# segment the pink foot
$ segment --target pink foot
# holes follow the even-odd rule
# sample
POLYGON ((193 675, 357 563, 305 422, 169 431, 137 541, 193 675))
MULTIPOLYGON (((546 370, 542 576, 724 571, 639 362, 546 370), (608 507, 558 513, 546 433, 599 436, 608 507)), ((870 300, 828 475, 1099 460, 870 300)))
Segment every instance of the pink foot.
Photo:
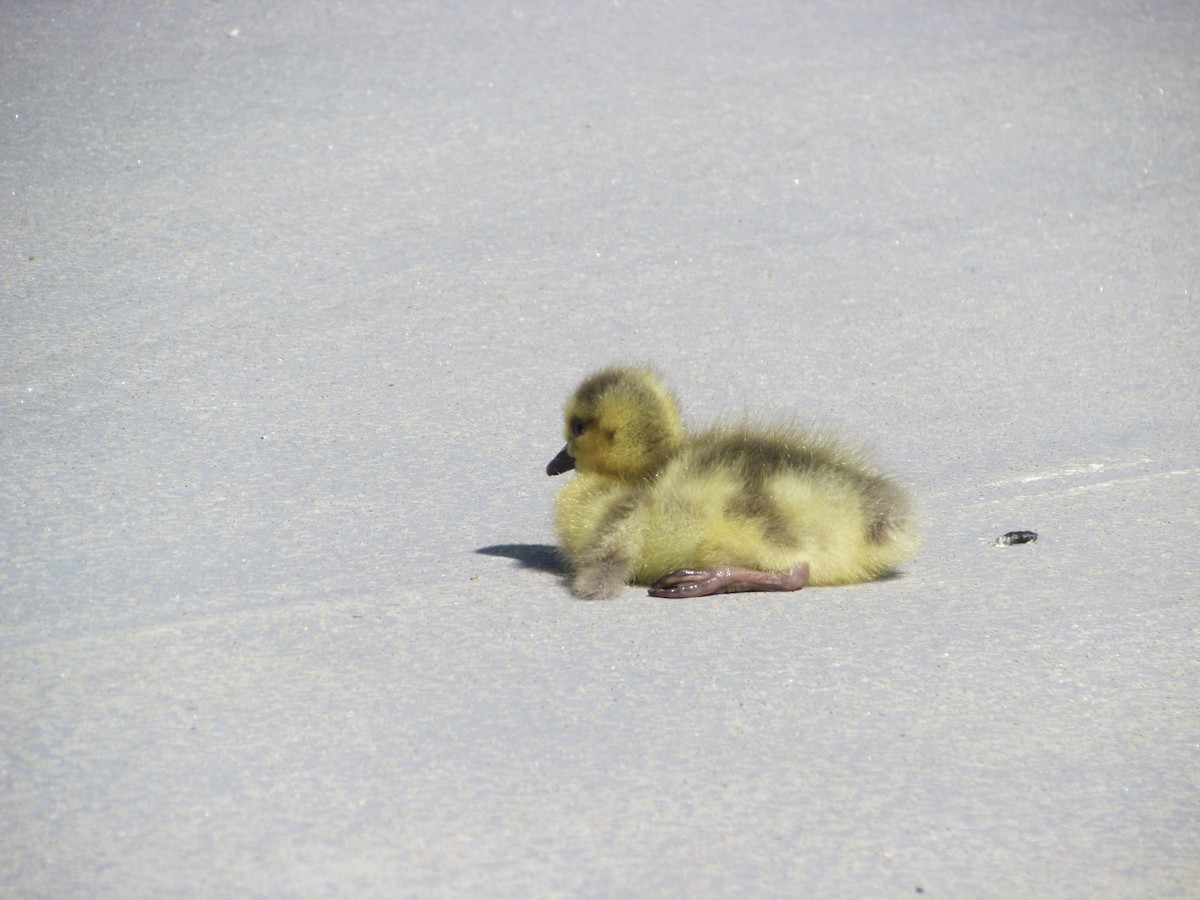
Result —
POLYGON ((683 598, 704 596, 721 593, 760 591, 795 591, 805 587, 811 572, 807 563, 800 563, 783 575, 730 566, 707 570, 679 569, 662 577, 649 588, 650 596, 666 598, 683 598))

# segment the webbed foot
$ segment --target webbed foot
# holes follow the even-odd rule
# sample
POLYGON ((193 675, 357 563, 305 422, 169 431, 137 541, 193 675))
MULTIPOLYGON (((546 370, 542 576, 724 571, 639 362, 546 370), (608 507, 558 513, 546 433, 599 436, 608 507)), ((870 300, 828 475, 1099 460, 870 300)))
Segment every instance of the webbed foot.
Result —
POLYGON ((795 591, 804 587, 808 582, 810 571, 807 563, 799 563, 784 575, 731 566, 705 570, 680 569, 663 576, 650 587, 649 592, 651 596, 666 598, 688 598, 723 593, 762 591, 795 591))

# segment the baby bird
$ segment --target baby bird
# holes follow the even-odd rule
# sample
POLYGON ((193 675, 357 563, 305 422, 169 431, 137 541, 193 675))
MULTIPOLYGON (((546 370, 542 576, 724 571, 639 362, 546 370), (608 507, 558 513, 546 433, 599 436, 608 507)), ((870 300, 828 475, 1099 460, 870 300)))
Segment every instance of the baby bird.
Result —
POLYGON ((786 427, 719 426, 697 434, 684 433, 676 400, 656 374, 644 367, 611 367, 584 379, 565 407, 566 446, 547 466, 548 476, 577 470, 556 498, 556 527, 572 572, 572 593, 583 599, 611 599, 626 584, 649 585, 651 596, 677 598, 746 591, 795 591, 807 585, 846 584, 874 579, 913 557, 919 540, 908 497, 899 486, 877 472, 860 455, 830 440, 786 427))

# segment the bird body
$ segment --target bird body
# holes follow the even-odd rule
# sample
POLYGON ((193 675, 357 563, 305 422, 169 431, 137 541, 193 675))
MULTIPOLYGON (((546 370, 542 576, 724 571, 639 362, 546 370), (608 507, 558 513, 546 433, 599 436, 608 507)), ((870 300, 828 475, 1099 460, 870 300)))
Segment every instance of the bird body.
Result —
POLYGON ((690 436, 683 431, 676 403, 657 376, 646 368, 622 367, 602 371, 584 381, 566 407, 567 446, 546 470, 553 475, 572 467, 578 470, 556 499, 556 528, 573 573, 572 591, 586 599, 612 598, 627 583, 649 585, 656 596, 690 596, 739 590, 793 590, 803 586, 853 583, 876 578, 913 556, 917 539, 906 493, 870 467, 863 456, 828 437, 785 426, 759 428, 746 423, 720 426, 690 436))

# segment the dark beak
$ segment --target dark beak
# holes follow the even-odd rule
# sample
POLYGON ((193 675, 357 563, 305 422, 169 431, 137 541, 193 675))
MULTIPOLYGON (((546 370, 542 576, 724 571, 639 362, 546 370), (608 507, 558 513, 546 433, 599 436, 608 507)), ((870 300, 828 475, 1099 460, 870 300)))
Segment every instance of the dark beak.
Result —
POLYGON ((564 447, 547 466, 546 471, 547 475, 552 476, 561 474, 575 468, 575 459, 570 455, 566 446, 564 447))

